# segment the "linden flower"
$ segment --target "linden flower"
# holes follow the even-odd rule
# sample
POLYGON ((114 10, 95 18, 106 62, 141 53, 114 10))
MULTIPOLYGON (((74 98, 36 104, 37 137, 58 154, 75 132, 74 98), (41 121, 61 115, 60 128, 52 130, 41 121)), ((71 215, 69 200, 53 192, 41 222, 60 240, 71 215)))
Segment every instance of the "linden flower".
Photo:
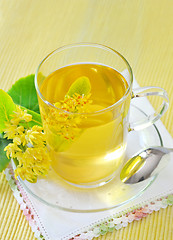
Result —
POLYGON ((33 145, 36 145, 44 147, 45 145, 45 137, 42 131, 43 131, 43 128, 39 126, 36 125, 34 126, 29 130, 27 132, 25 138, 27 142, 33 145))
POLYGON ((78 126, 85 117, 85 116, 81 114, 84 113, 89 112, 89 106, 92 102, 92 100, 89 100, 91 94, 86 95, 80 95, 76 93, 71 97, 68 95, 66 95, 63 101, 57 102, 54 105, 58 108, 63 110, 64 111, 59 111, 56 109, 51 108, 49 113, 47 118, 47 115, 43 116, 44 118, 45 124, 52 127, 56 132, 58 134, 62 136, 67 140, 72 140, 78 136, 81 131, 79 127, 78 126), (72 114, 74 113, 82 113, 80 114, 72 114))
POLYGON ((23 146, 27 144, 25 137, 25 133, 26 131, 23 126, 19 126, 13 125, 10 123, 6 123, 6 128, 4 130, 4 138, 13 139, 13 142, 17 144, 17 145, 21 145, 22 144, 23 146))
POLYGON ((92 100, 89 100, 91 94, 86 95, 80 95, 76 93, 71 97, 68 95, 65 96, 64 101, 61 101, 54 104, 57 107, 68 112, 75 113, 83 113, 87 112, 87 110, 88 104, 92 103, 92 100))
MULTIPOLYGON (((26 113, 22 114, 21 113, 22 110, 18 107, 17 106, 17 111, 19 111, 21 116, 23 117, 19 118, 18 116, 19 116, 16 111, 13 115, 13 118, 8 122, 6 122, 5 126, 6 126, 4 130, 4 138, 12 139, 14 143, 18 144, 16 145, 20 145, 22 144, 23 146, 27 144, 27 142, 25 138, 26 128, 25 130, 24 126, 19 125, 21 121, 25 118, 26 114, 26 113), (17 115, 17 118, 14 117, 16 117, 17 115)), ((31 114, 29 118, 32 119, 32 118, 31 114)), ((29 113, 28 115, 27 113, 27 117, 28 118, 29 113)))
POLYGON ((30 122, 32 119, 32 115, 28 114, 27 111, 28 110, 23 110, 19 107, 21 106, 16 106, 16 112, 14 112, 13 117, 10 121, 12 124, 18 125, 21 121, 30 122))
MULTIPOLYGON (((26 123, 32 120, 32 115, 28 114, 27 111, 28 110, 23 110, 18 106, 16 106, 16 112, 12 115, 12 119, 10 121, 6 122, 4 132, 4 138, 13 139, 15 138, 16 139, 15 142, 20 143, 18 142, 20 141, 18 137, 19 135, 22 140, 22 137, 25 132, 24 126, 20 125, 20 122, 26 122, 26 123)), ((22 143, 25 145, 26 144, 24 138, 23 139, 22 143)))
POLYGON ((8 158, 16 158, 16 154, 17 152, 21 152, 22 151, 18 146, 16 143, 10 143, 5 147, 4 151, 7 151, 6 154, 8 158))
POLYGON ((45 175, 47 174, 50 166, 50 160, 48 157, 48 155, 45 149, 41 148, 35 148, 37 147, 33 148, 27 148, 25 152, 23 154, 22 158, 20 157, 18 158, 19 162, 19 164, 15 170, 15 177, 20 176, 23 180, 25 179, 30 182, 36 182, 38 177, 38 176, 45 175))
POLYGON ((17 160, 19 164, 16 166, 15 173, 15 177, 20 176, 23 180, 25 179, 31 182, 36 182, 39 176, 47 174, 50 166, 50 160, 47 151, 46 145, 45 138, 42 127, 36 125, 31 128, 27 127, 27 123, 32 120, 32 115, 28 114, 26 110, 21 110, 21 108, 17 106, 17 111, 13 115, 10 121, 6 123, 6 127, 4 130, 4 137, 9 138, 7 139, 12 139, 13 143, 8 144, 5 148, 6 153, 7 157, 17 160), (22 123, 22 125, 19 124, 22 123))
POLYGON ((21 145, 22 144, 22 140, 20 136, 17 136, 13 138, 13 143, 18 144, 16 145, 21 145))
POLYGON ((4 130, 4 134, 5 132, 4 137, 4 138, 13 139, 15 137, 16 133, 18 134, 16 130, 17 130, 16 127, 16 125, 12 125, 12 124, 8 122, 5 124, 6 128, 4 130))

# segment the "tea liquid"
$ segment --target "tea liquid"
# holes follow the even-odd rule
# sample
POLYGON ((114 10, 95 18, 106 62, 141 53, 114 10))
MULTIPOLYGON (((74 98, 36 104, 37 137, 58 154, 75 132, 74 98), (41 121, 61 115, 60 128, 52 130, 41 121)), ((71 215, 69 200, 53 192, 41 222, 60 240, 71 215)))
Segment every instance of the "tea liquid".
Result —
MULTIPOLYGON (((93 113, 109 107, 121 99, 127 90, 128 85, 124 77, 114 69, 104 65, 91 63, 87 64, 79 64, 69 65, 57 70, 45 78, 40 89, 42 94, 46 100, 52 104, 63 100, 73 82, 78 78, 82 76, 85 76, 89 78, 91 85, 91 96, 92 102, 89 107, 89 112, 77 125, 79 133, 74 140, 63 139, 63 137, 58 135, 53 127, 45 122, 46 118, 53 119, 55 115, 51 115, 51 107, 43 103, 45 102, 40 102, 44 129, 46 136, 51 159, 52 159, 52 166, 59 176, 72 183, 79 185, 85 185, 99 182, 106 181, 114 174, 121 164, 123 159, 123 155, 125 151, 126 143, 124 136, 125 127, 126 117, 129 107, 129 98, 122 104, 115 108, 110 108, 103 112, 93 113)), ((69 130, 73 132, 73 127, 69 130)), ((59 114, 58 109, 56 114, 59 114)))

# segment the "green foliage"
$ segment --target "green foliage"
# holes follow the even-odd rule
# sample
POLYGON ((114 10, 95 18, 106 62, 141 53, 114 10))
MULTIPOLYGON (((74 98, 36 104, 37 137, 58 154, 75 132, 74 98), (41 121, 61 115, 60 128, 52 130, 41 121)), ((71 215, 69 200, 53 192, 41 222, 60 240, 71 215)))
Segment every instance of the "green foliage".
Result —
POLYGON ((2 133, 4 128, 5 128, 5 122, 9 121, 11 119, 11 115, 12 115, 16 108, 14 103, 12 99, 6 92, 1 89, 0 90, 0 133, 2 133))
POLYGON ((26 77, 22 78, 15 82, 15 83, 8 92, 8 93, 12 98, 15 104, 20 105, 24 107, 37 113, 39 113, 39 107, 38 102, 37 95, 34 82, 34 76, 33 74, 26 77))
POLYGON ((33 74, 26 77, 22 78, 15 82, 15 83, 8 92, 8 93, 12 98, 15 104, 20 105, 22 110, 27 110, 27 113, 32 115, 32 121, 28 123, 28 126, 31 127, 35 125, 42 125, 41 117, 39 113, 39 107, 38 102, 37 95, 34 83, 34 74, 33 74))
POLYGON ((5 151, 4 153, 4 148, 11 142, 13 141, 5 139, 4 138, 0 138, 0 172, 2 172, 8 165, 10 161, 11 160, 7 158, 6 153, 5 151))

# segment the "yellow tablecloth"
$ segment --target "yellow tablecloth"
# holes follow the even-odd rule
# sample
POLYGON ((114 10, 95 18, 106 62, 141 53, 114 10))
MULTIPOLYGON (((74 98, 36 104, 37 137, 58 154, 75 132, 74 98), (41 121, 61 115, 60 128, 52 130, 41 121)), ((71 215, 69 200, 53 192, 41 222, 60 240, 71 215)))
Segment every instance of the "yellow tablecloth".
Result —
MULTIPOLYGON (((77 42, 95 42, 104 44, 110 46, 123 54, 131 64, 137 80, 141 86, 152 85, 156 85, 166 89, 170 98, 170 108, 162 120, 173 137, 173 111, 171 111, 173 103, 173 30, 172 26, 173 20, 173 2, 170 0, 112 0, 0 0, 0 88, 6 90, 19 78, 35 72, 36 69, 43 57, 56 48, 66 44, 77 42)), ((101 240, 105 239, 134 240, 154 239, 167 240, 173 239, 173 206, 155 213, 140 221, 131 223, 125 228, 98 238, 101 240)), ((22 213, 5 178, 4 174, 0 174, 0 239, 5 240, 28 240, 35 239, 28 223, 22 213)), ((156 104, 157 99, 153 99, 151 103, 156 104)))

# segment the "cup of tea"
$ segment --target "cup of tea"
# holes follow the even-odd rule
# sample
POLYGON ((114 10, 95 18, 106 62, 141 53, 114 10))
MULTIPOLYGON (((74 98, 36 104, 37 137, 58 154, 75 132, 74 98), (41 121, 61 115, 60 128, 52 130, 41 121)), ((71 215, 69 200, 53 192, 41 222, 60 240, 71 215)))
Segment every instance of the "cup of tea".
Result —
POLYGON ((67 45, 57 49, 44 58, 38 67, 35 76, 35 84, 38 96, 39 104, 47 146, 51 160, 51 165, 56 174, 69 183, 81 187, 96 187, 107 183, 119 173, 124 161, 127 143, 127 136, 130 131, 142 129, 151 125, 163 115, 167 109, 169 101, 165 90, 158 87, 145 87, 132 90, 133 78, 132 69, 127 61, 120 53, 109 47, 103 45, 90 43, 79 43, 75 44, 67 45), (129 123, 130 105, 134 98, 142 97, 152 95, 163 99, 162 103, 156 112, 139 122, 129 123))

